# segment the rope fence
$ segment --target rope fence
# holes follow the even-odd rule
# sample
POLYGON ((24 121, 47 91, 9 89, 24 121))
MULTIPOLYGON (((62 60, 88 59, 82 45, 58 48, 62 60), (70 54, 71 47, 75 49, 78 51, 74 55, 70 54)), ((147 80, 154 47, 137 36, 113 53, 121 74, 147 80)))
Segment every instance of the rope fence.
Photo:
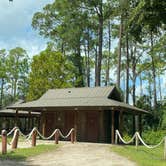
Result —
POLYGON ((8 134, 6 131, 7 130, 2 130, 2 132, 0 136, 2 139, 2 154, 6 154, 7 152, 7 143, 9 146, 10 144, 12 149, 16 149, 18 144, 19 136, 22 136, 27 143, 28 141, 31 145, 32 146, 36 146, 36 140, 38 135, 40 139, 44 140, 48 140, 52 139, 53 136, 55 136, 55 143, 58 144, 59 137, 62 137, 64 139, 68 138, 70 135, 71 141, 73 144, 75 140, 74 141, 75 132, 74 128, 71 129, 66 136, 61 133, 60 129, 55 129, 52 134, 48 137, 44 137, 39 131, 36 127, 33 128, 29 134, 25 135, 18 127, 14 127, 8 134), (12 133, 13 135, 12 139, 9 143, 7 140, 7 137, 11 135, 12 133))
POLYGON ((164 160, 166 160, 166 136, 156 145, 150 145, 146 144, 142 138, 141 137, 139 133, 140 132, 135 132, 135 133, 132 138, 128 141, 125 141, 122 137, 119 131, 117 129, 115 132, 115 144, 118 144, 118 138, 122 143, 126 144, 130 144, 135 141, 136 149, 138 149, 139 141, 147 148, 149 149, 153 149, 159 147, 163 142, 164 144, 164 160))

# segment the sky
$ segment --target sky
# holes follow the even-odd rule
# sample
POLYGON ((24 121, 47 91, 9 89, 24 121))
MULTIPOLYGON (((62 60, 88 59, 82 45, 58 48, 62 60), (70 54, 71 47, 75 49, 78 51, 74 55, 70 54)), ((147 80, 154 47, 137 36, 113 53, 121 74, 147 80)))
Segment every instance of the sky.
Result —
MULTIPOLYGON (((16 47, 21 47, 25 49, 30 57, 37 54, 41 51, 45 49, 46 47, 47 40, 40 36, 37 31, 33 30, 31 24, 34 13, 40 11, 46 4, 51 3, 55 0, 13 0, 13 2, 9 2, 9 0, 0 0, 0 49, 4 49, 9 50, 16 47)), ((166 72, 165 74, 162 78, 162 88, 163 96, 165 96, 166 94, 166 72)), ((139 94, 140 89, 138 85, 136 89, 137 94, 139 94)), ((146 84, 142 86, 146 86, 146 84)))
POLYGON ((23 48, 27 51, 28 55, 32 57, 34 55, 39 53, 40 51, 45 49, 47 41, 43 37, 39 35, 37 31, 33 30, 31 24, 34 13, 39 11, 47 4, 53 2, 53 0, 13 0, 13 2, 9 2, 9 0, 0 0, 0 49, 4 49, 9 50, 16 47, 21 47, 23 48))

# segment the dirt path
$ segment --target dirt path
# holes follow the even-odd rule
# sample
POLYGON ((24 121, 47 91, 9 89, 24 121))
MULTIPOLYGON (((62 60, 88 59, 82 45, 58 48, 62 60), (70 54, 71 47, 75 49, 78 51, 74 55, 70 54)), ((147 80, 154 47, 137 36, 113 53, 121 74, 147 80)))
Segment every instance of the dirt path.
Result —
POLYGON ((111 147, 111 145, 102 144, 82 143, 70 144, 72 143, 64 143, 58 150, 48 153, 42 154, 38 156, 29 158, 26 162, 18 163, 11 163, 9 160, 8 163, 4 163, 0 162, 0 166, 2 164, 5 166, 16 166, 14 165, 21 166, 28 166, 26 165, 33 166, 124 166, 122 165, 131 166, 136 166, 136 164, 123 157, 120 156, 110 151, 111 147))

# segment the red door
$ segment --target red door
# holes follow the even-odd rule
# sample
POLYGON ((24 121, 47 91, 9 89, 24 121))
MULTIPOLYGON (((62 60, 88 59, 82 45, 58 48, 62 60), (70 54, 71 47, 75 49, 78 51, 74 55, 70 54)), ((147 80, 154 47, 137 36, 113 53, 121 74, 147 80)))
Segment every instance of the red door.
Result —
POLYGON ((86 122, 87 120, 86 127, 86 137, 88 142, 97 142, 98 140, 98 134, 99 120, 98 113, 96 112, 88 112, 86 116, 86 122))

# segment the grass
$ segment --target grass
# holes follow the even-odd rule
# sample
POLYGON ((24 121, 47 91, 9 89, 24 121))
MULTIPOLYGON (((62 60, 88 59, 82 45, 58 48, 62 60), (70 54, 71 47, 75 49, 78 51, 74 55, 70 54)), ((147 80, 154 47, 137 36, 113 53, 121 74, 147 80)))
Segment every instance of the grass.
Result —
POLYGON ((4 155, 0 154, 0 159, 3 160, 24 160, 28 158, 29 157, 38 155, 44 153, 49 152, 55 150, 57 150, 55 149, 59 146, 58 145, 54 145, 55 144, 51 145, 37 145, 36 147, 30 148, 22 148, 14 150, 9 151, 8 153, 4 155))
POLYGON ((163 145, 160 146, 160 147, 153 149, 147 149, 147 148, 143 146, 139 146, 137 151, 134 145, 133 147, 132 145, 130 146, 114 146, 110 149, 119 154, 128 158, 128 159, 133 161, 137 163, 138 165, 139 166, 166 166, 166 160, 163 159, 163 145))

